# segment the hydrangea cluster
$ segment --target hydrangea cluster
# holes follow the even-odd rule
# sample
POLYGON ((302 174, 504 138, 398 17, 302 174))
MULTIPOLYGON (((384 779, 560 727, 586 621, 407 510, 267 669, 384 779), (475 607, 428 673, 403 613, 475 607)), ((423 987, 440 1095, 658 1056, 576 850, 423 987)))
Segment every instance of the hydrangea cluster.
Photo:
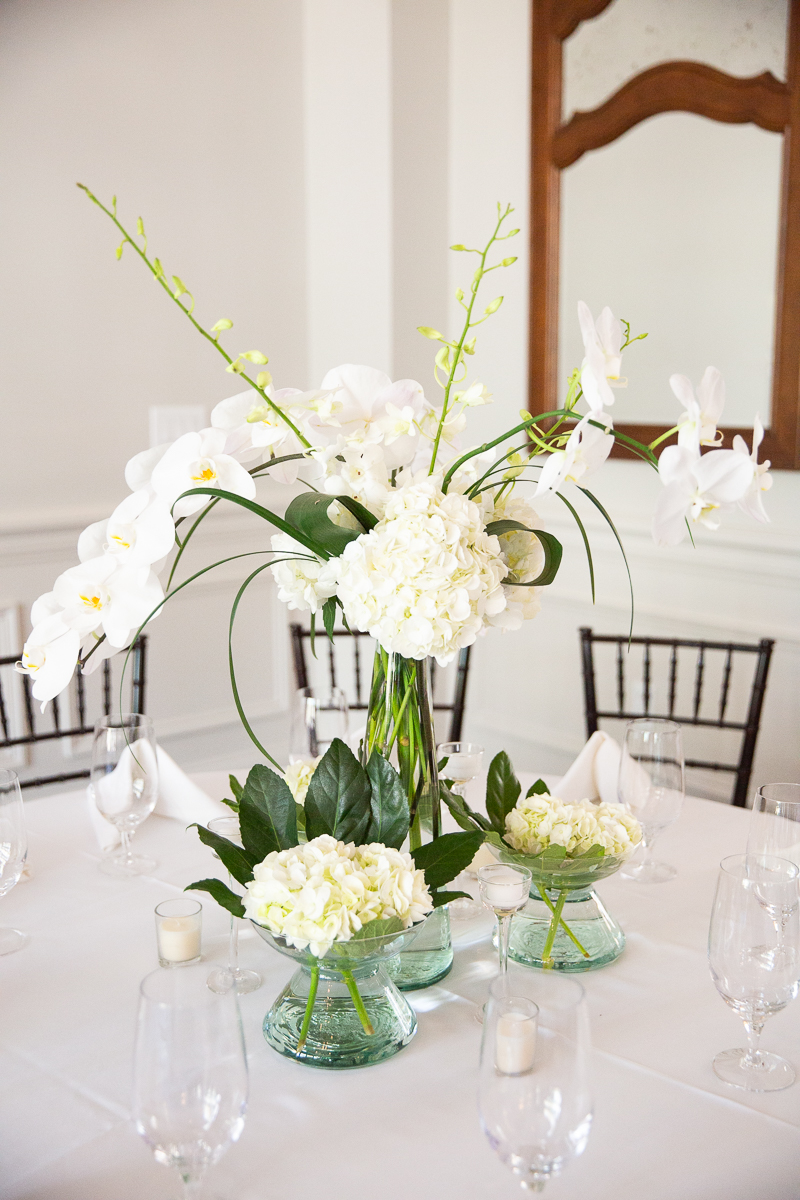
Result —
POLYGON ((321 760, 321 757, 299 760, 289 765, 284 772, 284 778, 297 804, 303 805, 311 779, 317 766, 321 760))
POLYGON ((397 916, 405 928, 423 919, 433 906, 423 871, 415 868, 411 855, 376 843, 360 846, 342 843, 327 833, 288 850, 271 852, 253 871, 254 880, 248 883, 244 900, 246 916, 284 938, 288 944, 302 950, 308 947, 317 958, 326 954, 334 942, 346 942, 371 921, 397 916))
MULTIPOLYGON (((508 568, 509 575, 521 583, 528 583, 540 575, 544 566, 544 552, 540 541, 532 534, 518 530, 499 536, 502 557, 508 568)), ((521 627, 523 621, 535 618, 541 609, 540 588, 515 586, 506 582, 503 586, 506 602, 505 608, 491 618, 490 623, 505 630, 515 630, 521 627)), ((504 497, 497 502, 488 516, 488 521, 513 520, 531 529, 542 528, 543 524, 532 506, 523 498, 512 494, 504 497)))
POLYGON ((473 643, 484 626, 504 610, 508 601, 501 583, 509 570, 501 556, 499 539, 486 533, 480 507, 460 493, 443 493, 434 481, 426 478, 396 491, 386 505, 385 516, 370 533, 348 544, 339 561, 338 595, 350 625, 375 637, 384 649, 418 660, 433 655, 442 666, 451 660, 460 649, 473 643))
POLYGON ((506 838, 513 848, 523 854, 537 855, 550 846, 563 846, 569 856, 583 854, 596 844, 602 846, 606 854, 624 859, 630 855, 641 840, 641 828, 638 822, 623 806, 605 803, 596 805, 587 800, 572 804, 546 793, 519 799, 506 818, 506 838))

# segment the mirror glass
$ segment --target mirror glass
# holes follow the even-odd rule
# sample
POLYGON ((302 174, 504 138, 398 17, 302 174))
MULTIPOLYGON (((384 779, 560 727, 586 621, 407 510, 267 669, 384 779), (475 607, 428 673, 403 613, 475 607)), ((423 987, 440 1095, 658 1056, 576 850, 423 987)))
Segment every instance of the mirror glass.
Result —
POLYGON ((685 113, 665 113, 644 121, 611 144, 587 154, 561 173, 561 226, 559 396, 561 400, 570 371, 582 361, 583 349, 576 313, 577 300, 584 299, 596 317, 604 304, 631 323, 633 332, 650 334, 627 351, 622 366, 629 386, 615 390, 614 422, 673 425, 682 411, 669 386, 669 375, 678 372, 698 383, 707 365, 716 366, 726 378, 727 396, 723 425, 750 425, 756 411, 769 424, 774 328, 782 137, 750 125, 727 125, 685 113))

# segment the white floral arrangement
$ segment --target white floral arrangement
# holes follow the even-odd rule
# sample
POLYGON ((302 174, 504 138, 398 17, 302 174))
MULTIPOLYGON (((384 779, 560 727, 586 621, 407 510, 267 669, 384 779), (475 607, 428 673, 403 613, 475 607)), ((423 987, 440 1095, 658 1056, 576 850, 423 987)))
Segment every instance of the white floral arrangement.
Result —
POLYGON ((546 792, 520 798, 505 819, 506 840, 516 851, 536 857, 551 846, 563 847, 568 857, 585 854, 595 846, 602 847, 604 854, 624 860, 630 857, 642 838, 641 826, 634 816, 621 805, 605 803, 595 804, 587 799, 577 803, 568 803, 546 792))
POLYGON ((310 782, 317 766, 321 760, 321 756, 319 757, 299 760, 289 765, 282 774, 297 804, 303 806, 310 782))
POLYGON ((346 844, 329 835, 322 835, 293 848, 271 853, 253 869, 253 881, 246 884, 245 914, 299 950, 308 948, 315 957, 323 957, 335 942, 347 942, 363 929, 368 938, 370 923, 396 917, 404 929, 422 920, 434 908, 423 870, 416 869, 410 854, 376 843, 365 845, 346 844))
MULTIPOLYGON (((316 389, 275 388, 262 350, 231 354, 221 345, 234 323, 225 317, 206 329, 194 314, 195 300, 179 276, 168 277, 159 259, 150 257, 141 218, 133 235, 118 219, 115 198, 109 208, 83 188, 123 235, 116 257, 128 248, 248 389, 218 403, 211 413, 210 427, 133 456, 124 473, 130 493, 108 518, 89 527, 78 540, 79 564, 65 571, 31 609, 31 630, 18 668, 33 680, 33 696, 44 705, 66 687, 77 665, 88 673, 103 659, 126 648, 171 596, 194 579, 174 582, 184 548, 207 513, 222 499, 256 513, 275 528, 269 565, 282 601, 332 630, 338 607, 349 628, 369 633, 385 649, 415 660, 434 656, 442 665, 491 629, 513 630, 539 613, 542 589, 555 579, 563 548, 544 528, 529 500, 557 492, 579 525, 591 567, 590 545, 579 512, 562 491, 575 484, 614 529, 611 518, 585 485, 606 460, 616 440, 657 470, 664 486, 652 525, 656 541, 675 545, 695 526, 717 527, 721 513, 737 505, 758 520, 766 520, 761 494, 770 487, 769 464, 756 462, 763 431, 756 416, 751 451, 738 436, 731 449, 719 448, 725 382, 709 367, 696 393, 686 377, 673 374, 670 383, 684 410, 673 430, 678 442, 655 455, 668 433, 646 446, 615 433, 611 413, 625 349, 642 338, 605 308, 595 322, 586 304, 577 305, 585 356, 570 378, 562 407, 543 418, 524 413, 516 426, 481 446, 460 441, 470 411, 493 398, 480 380, 469 380, 469 359, 475 353, 476 329, 501 307, 502 294, 477 310, 478 289, 490 273, 512 266, 514 255, 489 262, 490 253, 520 230, 504 228, 513 208, 499 206, 494 231, 483 249, 454 245, 452 250, 479 258, 470 285, 455 295, 464 312, 464 329, 452 339, 425 325, 418 331, 436 345, 434 401, 417 380, 394 380, 372 367, 345 364, 327 372, 316 389), (263 475, 301 490, 281 517, 256 502, 257 479, 263 475), (529 499, 515 489, 534 484, 529 499)), ((236 603, 256 574, 243 582, 236 603)))

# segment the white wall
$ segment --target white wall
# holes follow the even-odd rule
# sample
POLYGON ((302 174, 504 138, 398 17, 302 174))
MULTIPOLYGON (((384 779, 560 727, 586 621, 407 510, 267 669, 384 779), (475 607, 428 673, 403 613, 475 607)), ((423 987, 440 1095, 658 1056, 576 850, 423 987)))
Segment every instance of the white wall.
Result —
MULTIPOLYGON (((481 331, 474 369, 497 398, 473 423, 475 439, 510 425, 526 401, 528 108, 528 0, 272 0, 240 0, 222 9, 203 0, 119 0, 113 6, 81 0, 8 0, 0 14, 0 84, 5 110, 15 114, 1 129, 5 227, 3 328, 3 445, 12 447, 2 477, 1 602, 28 602, 73 560, 77 532, 121 499, 123 462, 146 441, 146 410, 151 403, 212 403, 233 390, 213 356, 131 259, 115 265, 111 229, 72 185, 80 177, 102 195, 118 192, 122 212, 145 216, 156 252, 195 289, 203 318, 233 317, 235 347, 262 346, 279 383, 314 384, 328 365, 359 359, 430 385, 430 347, 413 331, 416 324, 456 322, 453 293, 470 269, 445 244, 483 238, 500 200, 516 204, 521 262, 503 274, 504 307, 481 331)), ((640 632, 779 638, 755 774, 761 778, 798 777, 797 532, 800 476, 778 472, 768 503, 774 522, 765 529, 730 519, 721 535, 666 553, 655 548, 646 529, 658 482, 636 463, 612 462, 596 487, 617 520, 632 559, 640 632)), ((506 744, 520 768, 558 770, 583 742, 576 628, 585 622, 610 632, 627 627, 627 585, 616 547, 597 527, 598 606, 592 610, 581 547, 553 502, 545 515, 566 545, 565 564, 536 621, 518 635, 492 635, 476 645, 466 732, 493 751, 506 744)), ((254 758, 234 722, 224 662, 224 626, 236 572, 232 570, 154 625, 153 711, 184 762, 244 765, 254 758)), ((286 671, 283 619, 266 589, 242 620, 245 694, 272 746, 283 745, 286 671)), ((203 553, 234 552, 252 542, 250 518, 228 517, 210 531, 203 553)))

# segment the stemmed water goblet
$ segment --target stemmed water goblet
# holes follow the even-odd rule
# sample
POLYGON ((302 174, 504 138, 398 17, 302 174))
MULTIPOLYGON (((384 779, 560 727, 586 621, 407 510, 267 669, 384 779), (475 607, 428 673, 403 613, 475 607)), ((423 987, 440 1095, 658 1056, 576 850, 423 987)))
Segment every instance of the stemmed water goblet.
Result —
MULTIPOLYGON (((7 894, 17 883, 24 869, 27 853, 27 841, 24 821, 23 804, 18 777, 14 771, 2 769, 0 773, 0 896, 7 894)), ((17 929, 2 927, 0 931, 0 955, 9 954, 24 947, 29 935, 17 929)))
POLYGON ((589 1077, 589 1023, 583 988, 576 981, 559 976, 515 970, 492 981, 482 1040, 478 1099, 481 1125, 493 1149, 519 1179, 523 1190, 542 1191, 546 1183, 586 1149, 592 1121, 592 1098, 589 1077))
MULTIPOLYGON (((754 799, 748 837, 747 854, 751 857, 773 856, 786 859, 800 866, 800 785, 791 783, 778 783, 759 786, 754 799)), ((771 914, 775 922, 780 944, 784 942, 787 914, 777 910, 771 914)))
POLYGON ((619 800, 633 813, 642 826, 642 853, 623 867, 620 873, 624 878, 645 883, 657 883, 671 880, 678 874, 675 867, 655 860, 652 855, 652 847, 658 835, 679 818, 684 798, 684 763, 681 726, 675 722, 662 719, 643 718, 628 722, 621 754, 618 789, 619 800))
POLYGON ((800 910, 797 865, 785 859, 764 855, 756 857, 737 855, 722 860, 710 923, 708 956, 712 978, 722 998, 744 1021, 748 1046, 722 1052, 713 1060, 714 1071, 721 1080, 754 1093, 780 1090, 793 1084, 796 1075, 791 1065, 776 1054, 761 1050, 758 1043, 767 1018, 782 1010, 797 995, 800 984, 800 910))
MULTIPOLYGON (((237 993, 241 995, 257 990, 262 984, 262 977, 255 971, 240 967, 238 960, 238 919, 231 913, 230 923, 228 968, 217 968, 209 974, 207 984, 212 991, 221 992, 228 990, 234 982, 237 993)), ((207 828, 212 832, 242 847, 238 818, 233 816, 216 818, 208 822, 207 828)), ((228 872, 228 884, 232 889, 235 883, 228 872)))
POLYGON ((122 714, 103 717, 95 726, 90 769, 90 790, 99 812, 119 830, 122 844, 120 850, 101 861, 100 869, 113 877, 124 878, 151 873, 157 865, 153 858, 132 853, 130 843, 137 829, 154 809, 158 796, 157 744, 152 719, 141 714, 122 714))
POLYGON ((186 1200, 199 1197, 203 1177, 242 1133, 247 1101, 247 1066, 236 992, 232 987, 219 994, 206 987, 206 971, 199 965, 175 971, 160 970, 146 977, 141 984, 134 1066, 134 1118, 138 1134, 147 1142, 159 1163, 177 1169, 183 1182, 186 1200))
POLYGON ((525 906, 529 897, 531 878, 531 871, 525 867, 503 863, 496 863, 478 868, 478 879, 482 904, 494 912, 497 922, 497 941, 499 961, 499 975, 503 975, 507 973, 508 953, 508 945, 511 921, 515 913, 525 906))
MULTIPOLYGON (((480 773, 484 751, 483 747, 473 743, 458 741, 437 744, 437 759, 443 763, 440 772, 442 777, 452 781, 453 785, 452 792, 462 798, 466 797, 466 785, 480 773)), ((461 897, 451 902, 448 906, 451 917, 458 920, 469 920, 480 914, 482 906, 474 900, 461 897)), ((467 887, 476 873, 468 869, 454 880, 455 886, 467 887)))
POLYGON ((334 687, 325 693, 306 686, 295 693, 291 710, 289 761, 293 763, 316 759, 322 756, 336 737, 347 743, 349 728, 349 714, 346 696, 341 689, 334 687))

